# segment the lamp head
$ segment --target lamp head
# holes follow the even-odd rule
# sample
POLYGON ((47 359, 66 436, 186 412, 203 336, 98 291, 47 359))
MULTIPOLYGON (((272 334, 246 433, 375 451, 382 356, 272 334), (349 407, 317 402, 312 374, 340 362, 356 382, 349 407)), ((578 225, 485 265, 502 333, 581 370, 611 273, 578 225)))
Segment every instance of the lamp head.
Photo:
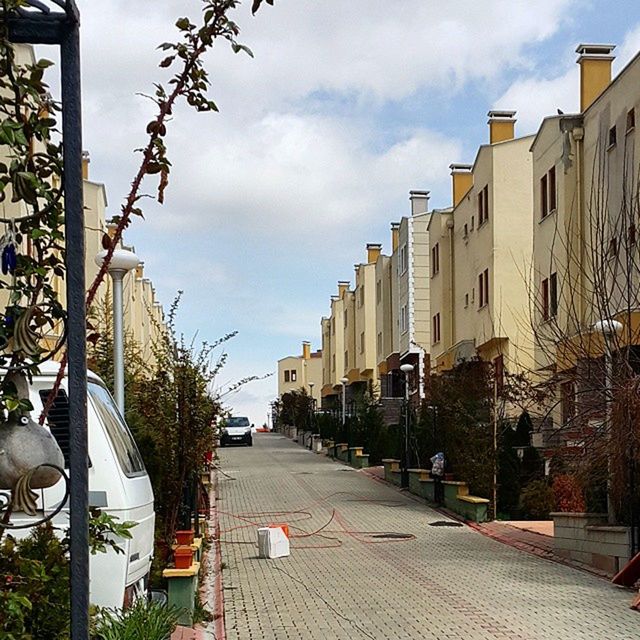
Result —
MULTIPOLYGON (((136 254, 129 250, 123 249, 116 249, 113 253, 112 258, 109 264, 108 269, 109 272, 118 271, 122 271, 127 272, 135 268, 140 264, 140 260, 136 254)), ((105 250, 98 253, 94 259, 96 264, 101 267, 107 254, 107 250, 105 250)))
POLYGON ((400 368, 401 371, 406 374, 411 373, 414 369, 414 365, 408 364, 402 364, 400 368))
POLYGON ((346 385, 349 381, 350 380, 346 377, 344 377, 340 379, 340 381, 342 385, 346 385))
POLYGON ((621 332, 623 328, 623 324, 618 321, 610 318, 608 319, 600 320, 595 323, 592 327, 594 331, 601 333, 604 335, 614 335, 621 332))

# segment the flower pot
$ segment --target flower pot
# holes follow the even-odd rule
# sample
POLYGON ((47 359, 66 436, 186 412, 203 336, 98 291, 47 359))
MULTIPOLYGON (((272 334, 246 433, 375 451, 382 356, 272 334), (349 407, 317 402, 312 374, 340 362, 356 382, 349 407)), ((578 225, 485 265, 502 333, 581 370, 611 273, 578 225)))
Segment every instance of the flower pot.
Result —
POLYGON ((191 545, 194 540, 194 530, 181 530, 176 532, 176 541, 178 545, 191 545))
POLYGON ((186 569, 190 568, 193 562, 193 557, 194 553, 190 546, 180 545, 175 549, 174 554, 174 564, 176 569, 186 569))

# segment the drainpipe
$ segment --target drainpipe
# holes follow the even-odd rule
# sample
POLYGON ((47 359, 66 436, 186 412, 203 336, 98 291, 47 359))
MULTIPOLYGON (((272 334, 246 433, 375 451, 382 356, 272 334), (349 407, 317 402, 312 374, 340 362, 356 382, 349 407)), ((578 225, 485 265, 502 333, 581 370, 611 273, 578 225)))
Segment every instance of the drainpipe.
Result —
POLYGON ((577 199, 578 225, 578 234, 580 262, 578 275, 579 293, 578 307, 579 313, 579 323, 582 328, 585 323, 585 285, 584 287, 585 267, 584 208, 583 183, 582 170, 583 164, 583 147, 584 131, 583 127, 575 127, 571 133, 576 145, 576 177, 577 199))
POLYGON ((451 334, 449 347, 453 346, 455 339, 455 316, 454 312, 455 308, 455 295, 454 260, 454 221, 452 217, 449 217, 446 222, 449 238, 449 276, 450 298, 449 310, 450 316, 450 330, 451 334))

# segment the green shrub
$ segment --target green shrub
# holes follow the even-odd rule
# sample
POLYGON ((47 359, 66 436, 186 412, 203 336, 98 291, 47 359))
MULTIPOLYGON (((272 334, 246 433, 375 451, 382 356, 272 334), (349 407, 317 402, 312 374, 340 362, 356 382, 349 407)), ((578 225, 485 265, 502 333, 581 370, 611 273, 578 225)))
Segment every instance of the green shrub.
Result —
POLYGON ((530 482, 523 490, 521 496, 522 508, 525 515, 530 519, 543 520, 548 519, 550 513, 555 509, 555 500, 553 490, 546 481, 541 479, 530 482))
POLYGON ((180 614, 179 609, 169 608, 160 604, 139 599, 131 608, 121 611, 102 610, 99 614, 95 627, 95 640, 166 640, 176 628, 180 614))

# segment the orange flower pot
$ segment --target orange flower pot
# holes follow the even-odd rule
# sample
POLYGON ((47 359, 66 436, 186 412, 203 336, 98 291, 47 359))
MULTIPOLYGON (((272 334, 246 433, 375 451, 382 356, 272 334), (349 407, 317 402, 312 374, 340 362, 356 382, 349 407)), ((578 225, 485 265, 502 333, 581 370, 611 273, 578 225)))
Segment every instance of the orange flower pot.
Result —
POLYGON ((177 545, 191 545, 194 540, 194 530, 180 530, 175 533, 177 545))
POLYGON ((194 553, 190 546, 183 546, 181 545, 176 548, 174 552, 174 564, 176 569, 186 569, 190 568, 193 562, 193 557, 194 553))

